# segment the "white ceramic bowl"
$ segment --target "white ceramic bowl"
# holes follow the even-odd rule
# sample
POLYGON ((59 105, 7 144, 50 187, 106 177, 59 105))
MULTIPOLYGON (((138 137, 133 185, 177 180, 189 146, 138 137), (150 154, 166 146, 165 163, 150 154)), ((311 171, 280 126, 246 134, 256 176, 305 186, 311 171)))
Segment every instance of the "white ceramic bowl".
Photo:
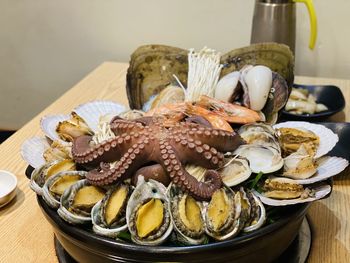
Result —
POLYGON ((15 175, 9 172, 4 170, 0 170, 0 207, 2 207, 9 203, 16 195, 16 193, 17 179, 15 175))

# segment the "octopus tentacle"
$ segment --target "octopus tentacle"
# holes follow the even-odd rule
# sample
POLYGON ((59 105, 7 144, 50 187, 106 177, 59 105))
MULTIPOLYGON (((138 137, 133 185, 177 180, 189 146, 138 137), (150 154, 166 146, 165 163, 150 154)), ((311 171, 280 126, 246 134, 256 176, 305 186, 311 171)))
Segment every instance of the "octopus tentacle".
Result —
POLYGON ((221 152, 226 152, 235 150, 236 148, 245 143, 243 139, 238 135, 234 132, 230 132, 218 129, 214 129, 203 127, 199 127, 197 128, 193 128, 189 131, 187 131, 186 135, 192 138, 197 141, 201 141, 215 148, 221 152))
POLYGON ((183 191, 190 192, 193 196, 195 198, 199 200, 209 200, 216 189, 217 190, 221 185, 221 177, 214 171, 210 172, 213 180, 206 182, 199 182, 197 179, 187 172, 181 164, 181 161, 177 157, 173 148, 169 143, 165 142, 161 147, 162 153, 161 157, 162 159, 162 166, 169 174, 171 181, 181 188, 183 191), (218 176, 213 175, 214 172, 218 176))
POLYGON ((124 133, 135 132, 140 132, 145 129, 144 128, 142 124, 129 121, 119 120, 113 121, 110 125, 112 131, 115 135, 119 135, 124 133))
POLYGON ((108 170, 102 169, 95 169, 90 171, 86 174, 86 178, 94 185, 106 185, 111 184, 118 180, 123 180, 130 177, 137 169, 145 163, 147 159, 146 156, 146 152, 143 150, 145 146, 142 142, 138 144, 136 144, 125 153, 115 165, 114 167, 108 170))
POLYGON ((101 162, 110 162, 118 160, 126 150, 128 150, 134 143, 135 137, 140 137, 140 135, 134 134, 133 138, 125 132, 124 134, 108 140, 100 144, 95 145, 91 146, 91 141, 92 137, 82 136, 78 137, 74 142, 72 149, 72 154, 74 159, 77 163, 84 164, 93 165, 98 164, 101 162))
POLYGON ((223 165, 224 157, 222 153, 218 151, 213 147, 211 147, 207 144, 200 142, 202 141, 191 139, 193 138, 188 138, 184 136, 178 136, 172 140, 172 144, 176 143, 178 145, 177 147, 181 153, 181 163, 187 163, 189 159, 192 163, 201 166, 208 169, 215 169, 220 167, 223 165))

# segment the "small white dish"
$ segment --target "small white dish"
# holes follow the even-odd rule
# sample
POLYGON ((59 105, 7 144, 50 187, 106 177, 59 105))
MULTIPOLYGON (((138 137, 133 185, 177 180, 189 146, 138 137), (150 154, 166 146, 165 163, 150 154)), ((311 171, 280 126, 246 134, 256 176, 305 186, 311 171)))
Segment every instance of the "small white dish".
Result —
POLYGON ((17 179, 15 175, 9 172, 4 170, 0 170, 0 208, 4 206, 10 202, 16 195, 16 193, 17 179))

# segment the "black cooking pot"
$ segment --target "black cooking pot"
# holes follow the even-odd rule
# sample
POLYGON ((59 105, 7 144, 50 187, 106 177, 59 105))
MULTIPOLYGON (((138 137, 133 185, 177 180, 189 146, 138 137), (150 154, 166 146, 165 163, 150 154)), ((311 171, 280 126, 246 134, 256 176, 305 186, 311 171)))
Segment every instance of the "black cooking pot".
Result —
POLYGON ((76 226, 68 224, 59 217, 56 211, 48 206, 41 197, 38 196, 37 201, 47 219, 53 227, 56 236, 63 247, 76 261, 85 263, 94 262, 167 262, 270 262, 277 258, 290 244, 296 236, 309 205, 307 204, 302 204, 289 207, 279 220, 273 223, 251 233, 229 240, 197 246, 157 246, 155 247, 138 245, 96 235, 92 231, 91 225, 81 226, 76 226))

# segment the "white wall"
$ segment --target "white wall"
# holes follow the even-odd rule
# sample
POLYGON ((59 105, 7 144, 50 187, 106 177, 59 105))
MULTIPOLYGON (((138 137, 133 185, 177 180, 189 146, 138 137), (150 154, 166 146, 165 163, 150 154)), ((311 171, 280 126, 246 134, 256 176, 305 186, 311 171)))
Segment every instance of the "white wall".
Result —
MULTIPOLYGON (((160 43, 182 47, 199 49, 205 45, 223 52, 249 44, 254 1, 242 0, 133 0, 126 1, 116 0, 62 0, 58 1, 38 0, 0 0, 0 128, 16 129, 26 122, 105 60, 128 61, 130 54, 137 46, 148 43, 160 43)), ((313 52, 308 49, 309 23, 306 8, 300 5, 298 11, 296 67, 296 74, 329 77, 350 78, 349 25, 350 0, 315 0, 315 5, 318 16, 319 30, 317 46, 313 52)))

